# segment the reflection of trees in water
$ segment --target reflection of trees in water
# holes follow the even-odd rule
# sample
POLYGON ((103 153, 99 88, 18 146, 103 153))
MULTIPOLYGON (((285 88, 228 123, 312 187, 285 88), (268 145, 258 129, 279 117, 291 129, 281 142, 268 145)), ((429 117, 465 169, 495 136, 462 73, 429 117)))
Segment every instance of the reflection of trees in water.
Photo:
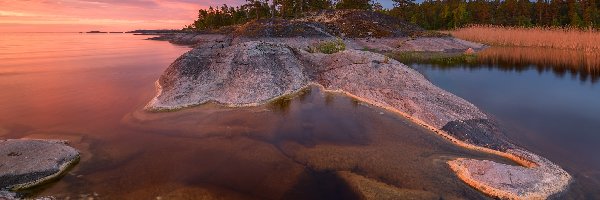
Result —
POLYGON ((579 78, 582 82, 590 81, 595 84, 600 78, 600 52, 588 51, 583 51, 565 50, 545 48, 511 47, 492 47, 479 53, 477 59, 479 64, 484 64, 506 70, 515 71, 524 71, 534 68, 540 73, 551 71, 559 77, 564 77, 567 73, 579 78))
MULTIPOLYGON (((563 50, 559 49, 523 47, 491 47, 477 54, 477 61, 462 66, 473 69, 484 68, 490 68, 499 69, 505 71, 513 71, 520 72, 535 69, 540 73, 551 72, 560 77, 565 77, 568 73, 573 77, 577 77, 583 82, 587 82, 588 80, 592 83, 596 83, 600 78, 600 52, 588 51, 563 50)), ((435 66, 442 68, 451 68, 457 66, 435 66)))
POLYGON ((271 109, 277 112, 284 113, 282 114, 287 114, 289 111, 293 101, 296 97, 301 102, 305 102, 307 99, 312 93, 313 88, 312 87, 308 87, 301 90, 295 93, 283 96, 273 100, 268 104, 271 109))

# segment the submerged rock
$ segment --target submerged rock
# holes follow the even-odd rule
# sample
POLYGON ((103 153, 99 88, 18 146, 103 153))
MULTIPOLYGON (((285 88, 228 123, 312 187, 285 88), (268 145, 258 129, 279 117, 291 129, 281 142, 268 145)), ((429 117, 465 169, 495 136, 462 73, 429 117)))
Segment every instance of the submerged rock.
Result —
POLYGON ((79 152, 75 149, 66 145, 64 141, 46 140, 20 139, 13 139, 9 140, 0 141, 0 189, 4 189, 17 190, 32 187, 57 177, 67 169, 78 161, 79 157, 79 152))
POLYGON ((360 195, 361 199, 370 200, 381 200, 406 199, 420 199, 437 200, 442 198, 434 193, 423 190, 419 190, 398 188, 357 174, 347 171, 340 171, 335 174, 346 181, 353 191, 360 195))
POLYGON ((503 156, 514 160, 524 166, 501 165, 493 162, 468 159, 453 160, 448 163, 463 181, 487 194, 501 198, 528 197, 532 194, 536 197, 546 196, 565 190, 572 178, 562 169, 551 162, 530 152, 521 150, 504 138, 502 132, 492 120, 475 106, 463 99, 441 89, 426 80, 423 75, 399 62, 377 53, 354 50, 347 50, 333 54, 310 53, 290 46, 286 43, 250 41, 229 46, 222 43, 207 43, 183 55, 174 62, 157 81, 158 94, 145 108, 149 110, 175 109, 212 102, 230 106, 249 106, 266 103, 279 97, 293 93, 311 84, 321 86, 327 90, 346 94, 360 100, 401 114, 420 124, 433 130, 440 135, 461 146, 503 156), (494 176, 478 176, 478 173, 504 175, 519 174, 520 181, 527 181, 527 184, 516 184, 508 186, 500 180, 495 182, 494 176))
POLYGON ((11 192, 5 191, 0 191, 0 200, 15 200, 20 198, 17 198, 17 194, 11 192))

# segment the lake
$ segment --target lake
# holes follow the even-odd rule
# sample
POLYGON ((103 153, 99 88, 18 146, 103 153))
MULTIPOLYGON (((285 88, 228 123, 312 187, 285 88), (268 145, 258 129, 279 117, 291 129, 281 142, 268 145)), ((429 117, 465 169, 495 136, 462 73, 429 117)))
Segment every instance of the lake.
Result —
MULTIPOLYGON (((508 160, 495 156, 460 148, 426 129, 390 112, 367 105, 348 97, 324 92, 317 88, 309 88, 300 92, 290 99, 284 98, 262 106, 243 108, 225 108, 218 105, 208 104, 174 112, 151 113, 141 110, 155 94, 154 83, 169 64, 190 48, 157 41, 143 40, 149 36, 117 34, 36 33, 1 33, 0 43, 0 138, 33 138, 66 139, 83 154, 80 162, 59 180, 21 192, 28 197, 54 196, 60 199, 73 198, 126 199, 193 199, 199 197, 233 199, 356 199, 360 197, 356 191, 364 188, 405 198, 424 199, 489 199, 460 181, 447 166, 446 161, 461 157, 492 160, 503 163, 512 164, 508 160)), ((551 158, 554 152, 536 151, 551 158)))
POLYGON ((436 85, 473 103, 485 112, 489 113, 508 129, 507 134, 512 141, 558 164, 574 175, 575 181, 568 193, 575 199, 600 199, 600 157, 598 153, 600 149, 600 84, 598 80, 600 76, 600 53, 536 48, 500 47, 492 47, 481 52, 475 63, 445 66, 422 64, 411 64, 411 66, 421 72, 436 85))

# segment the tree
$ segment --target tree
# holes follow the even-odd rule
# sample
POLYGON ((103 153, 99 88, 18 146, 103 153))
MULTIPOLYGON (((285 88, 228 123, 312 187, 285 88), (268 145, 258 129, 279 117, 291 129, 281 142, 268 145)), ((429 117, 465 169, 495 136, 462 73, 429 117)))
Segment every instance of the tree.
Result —
POLYGON ((579 7, 579 5, 577 1, 575 0, 568 0, 568 9, 569 25, 573 27, 581 27, 582 25, 582 21, 578 13, 579 7))
POLYGON ((468 13, 466 8, 467 6, 466 2, 462 1, 459 1, 457 6, 452 10, 452 21, 450 26, 451 28, 455 28, 460 27, 468 23, 468 13))
POLYGON ((394 7, 402 8, 406 8, 415 4, 415 0, 392 0, 393 4, 394 2, 394 7))
POLYGON ((599 15, 597 6, 595 0, 586 0, 584 6, 585 7, 583 15, 583 20, 584 26, 589 27, 593 27, 598 25, 599 15))
POLYGON ((545 17, 546 4, 545 0, 537 0, 534 7, 534 18, 533 16, 534 22, 538 25, 550 25, 545 20, 544 15, 545 17))
POLYGON ((469 12, 471 16, 471 23, 480 24, 491 24, 492 22, 492 18, 491 7, 492 5, 485 0, 474 0, 476 1, 469 2, 467 5, 467 9, 469 12))
POLYGON ((355 9, 368 10, 372 9, 372 6, 369 0, 341 0, 336 4, 336 8, 339 9, 355 9))

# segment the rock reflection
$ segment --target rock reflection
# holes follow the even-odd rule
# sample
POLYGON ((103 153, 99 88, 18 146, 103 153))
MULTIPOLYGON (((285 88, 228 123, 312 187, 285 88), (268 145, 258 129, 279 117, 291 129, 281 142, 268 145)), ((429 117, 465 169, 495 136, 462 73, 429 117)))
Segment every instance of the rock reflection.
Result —
POLYGON ((305 88, 301 90, 294 94, 289 95, 280 97, 269 102, 268 106, 271 110, 284 114, 288 113, 292 102, 292 99, 297 98, 301 101, 304 102, 306 99, 311 93, 311 89, 309 88, 305 88))
MULTIPOLYGON (((156 195, 165 196, 166 183, 181 183, 188 188, 200 188, 213 195, 236 192, 244 198, 273 199, 356 199, 373 191, 400 199, 438 199, 442 198, 457 199, 463 198, 476 199, 484 198, 482 194, 460 182, 448 168, 445 162, 458 157, 469 157, 492 160, 504 163, 512 163, 502 158, 458 147, 429 131, 387 111, 366 105, 344 95, 322 91, 319 87, 311 86, 299 92, 268 104, 254 107, 226 108, 207 104, 175 112, 149 113, 141 110, 134 112, 123 120, 128 127, 142 134, 136 134, 136 142, 143 142, 145 153, 134 158, 114 156, 112 160, 123 160, 128 162, 118 167, 110 166, 114 171, 95 176, 85 176, 94 182, 103 182, 114 174, 127 174, 129 180, 145 180, 149 177, 159 181, 141 186, 131 186, 130 190, 137 190, 156 195), (145 173, 140 173, 140 168, 146 169, 145 173), (149 138, 157 138, 152 143, 149 138)), ((109 195, 124 195, 113 186, 99 187, 109 195)), ((103 165, 105 161, 89 163, 89 165, 103 165)), ((130 141, 126 146, 113 148, 130 148, 130 141)), ((105 148, 114 142, 101 145, 105 148)), ((89 174, 98 174, 91 169, 89 174)), ((139 194, 130 194, 137 199, 139 194)), ((82 190, 74 187, 73 191, 82 190)))

